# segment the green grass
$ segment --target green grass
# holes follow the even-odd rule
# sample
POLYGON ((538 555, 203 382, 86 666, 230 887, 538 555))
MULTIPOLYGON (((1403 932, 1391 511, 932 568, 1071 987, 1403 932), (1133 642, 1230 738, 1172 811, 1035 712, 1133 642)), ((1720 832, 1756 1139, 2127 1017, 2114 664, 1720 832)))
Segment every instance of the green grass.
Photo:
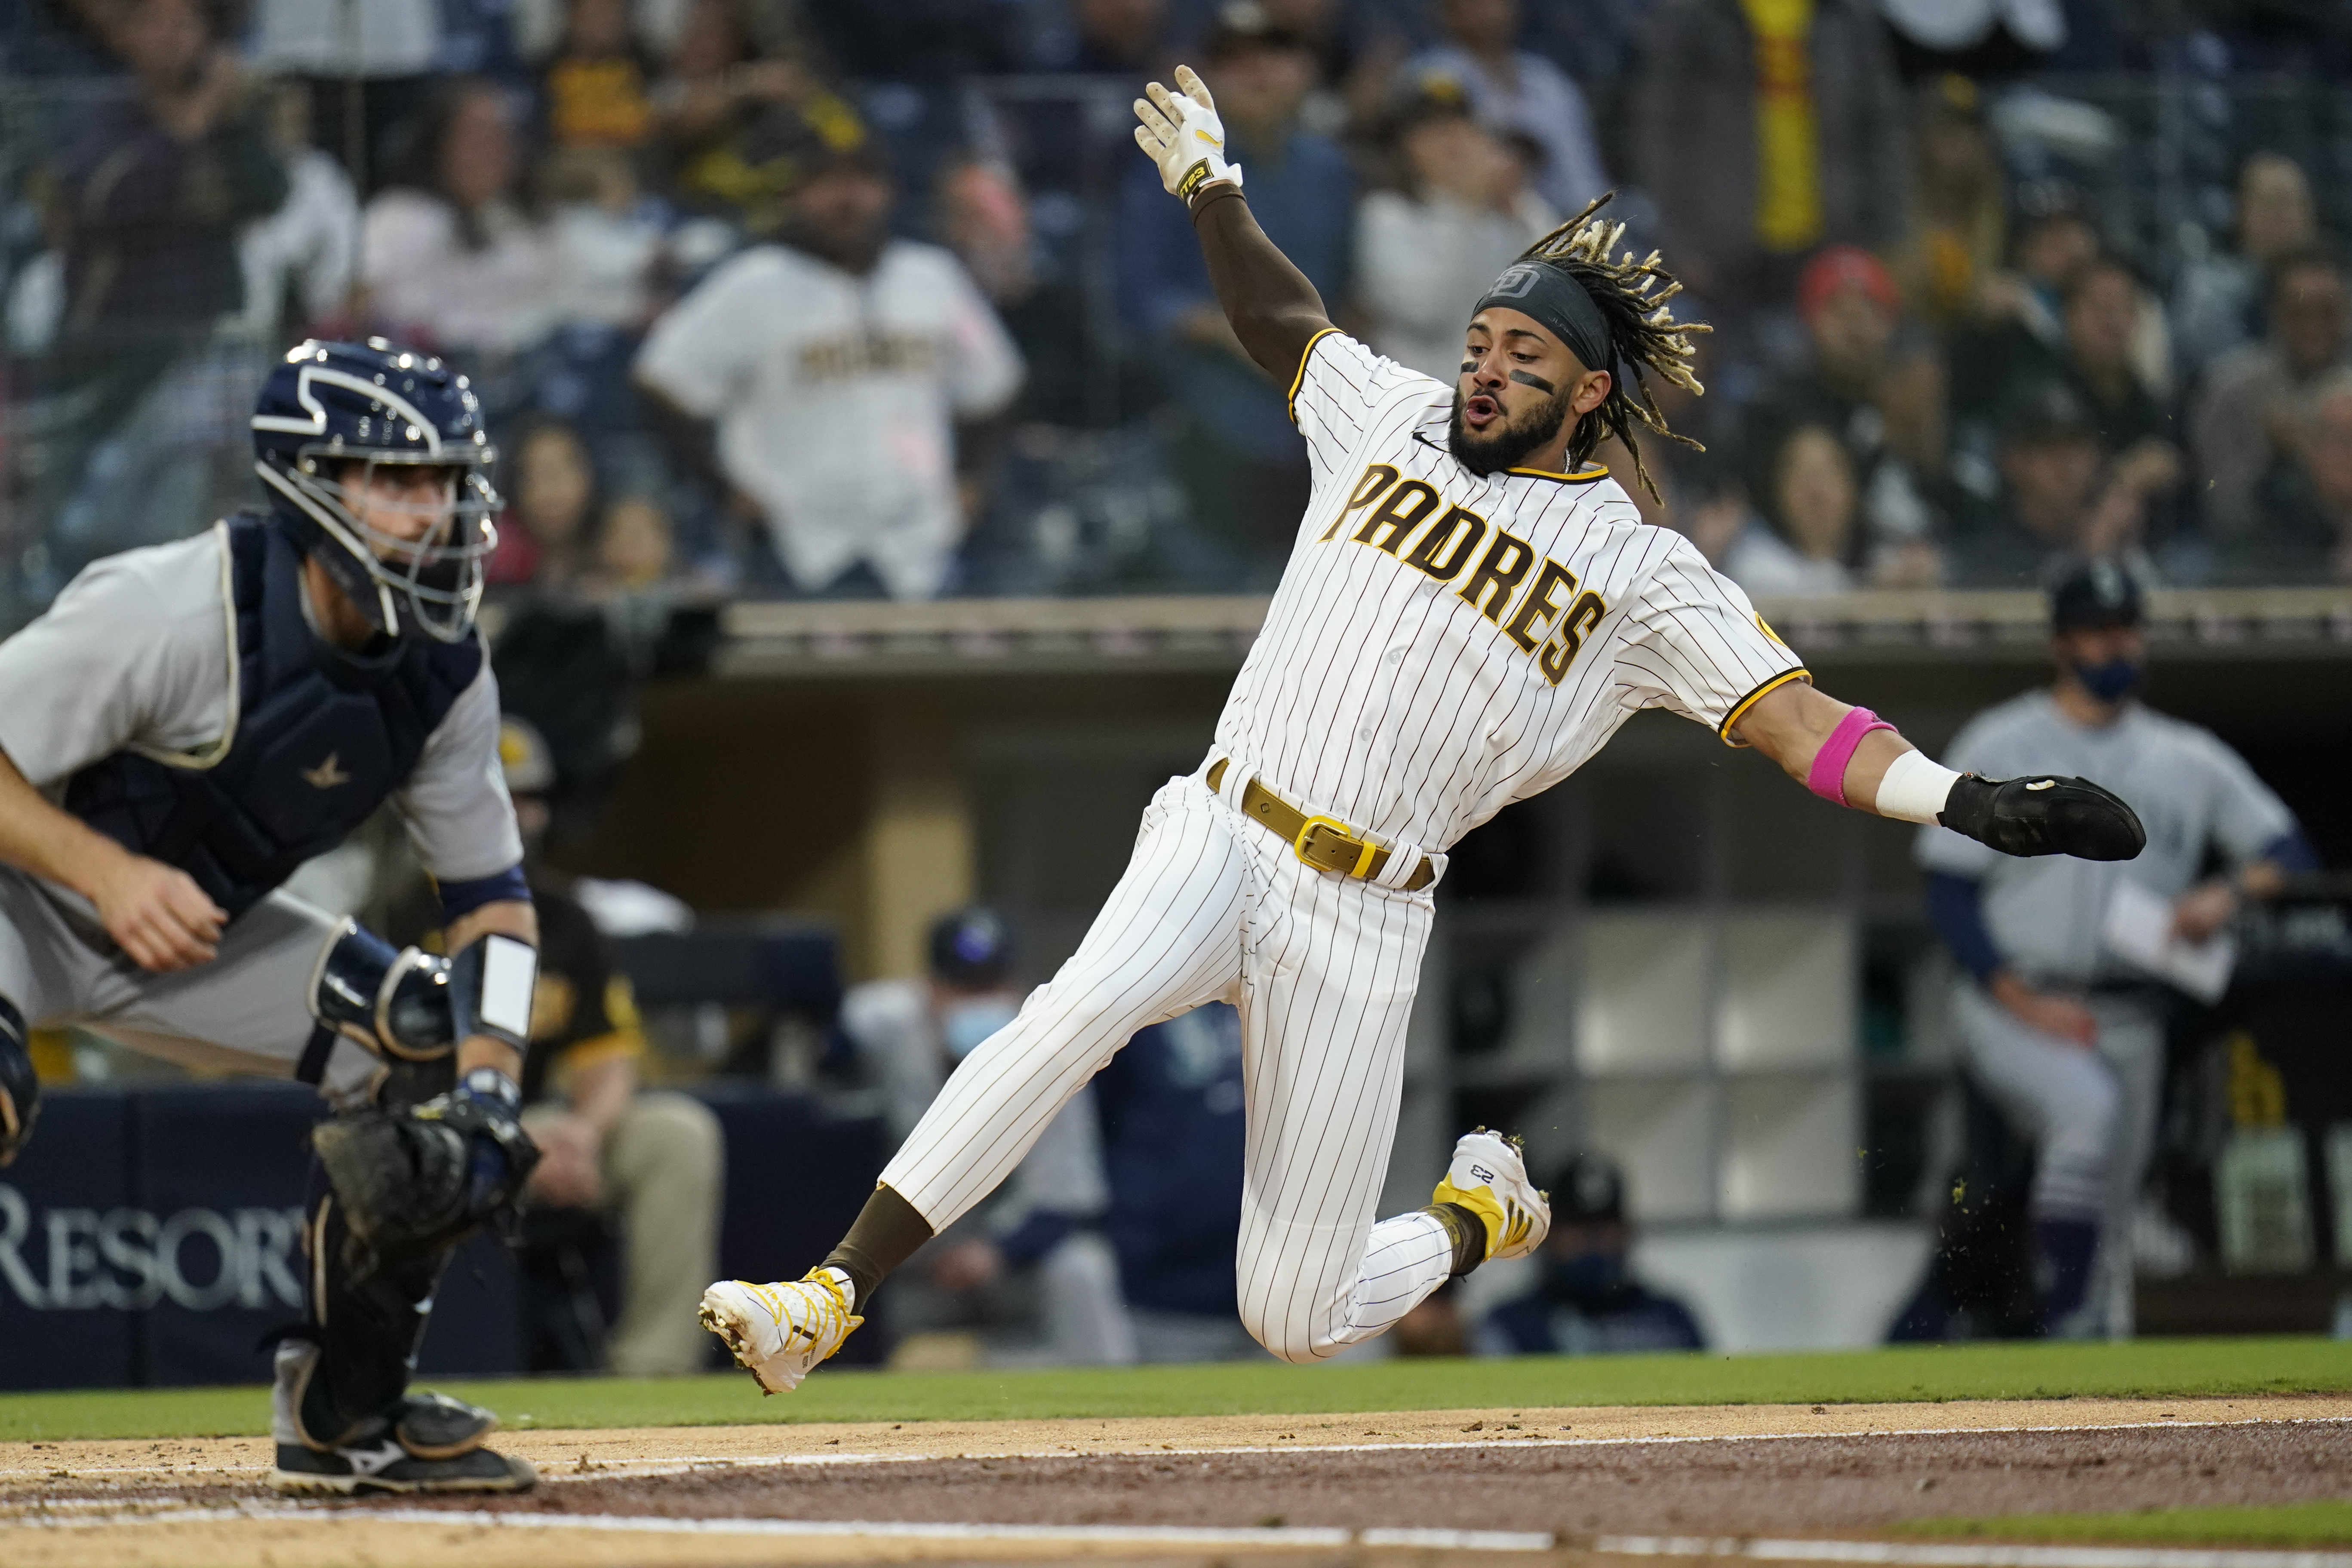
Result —
POLYGON ((1897 1527, 1900 1533, 1940 1537, 1983 1538, 2028 1542, 2080 1542, 2317 1547, 2352 1543, 2352 1500, 2328 1500, 2289 1504, 2147 1510, 2128 1513, 2018 1515, 1985 1519, 1916 1521, 1897 1527))
MULTIPOLYGON (((1315 1413, 1475 1407, 1894 1402, 2081 1396, 2168 1396, 2352 1392, 2352 1345, 2319 1338, 2149 1340, 2120 1344, 2029 1342, 1732 1357, 1696 1354, 1471 1361, 1401 1360, 1306 1368, 1265 1362, 1124 1369, 913 1373, 822 1371, 794 1394, 764 1400, 744 1373, 673 1380, 558 1379, 440 1384, 501 1411, 509 1426, 571 1427, 848 1421, 977 1421, 1017 1418, 1315 1413)), ((0 1394, 0 1440, 261 1434, 267 1427, 267 1400, 257 1388, 206 1388, 0 1394)))

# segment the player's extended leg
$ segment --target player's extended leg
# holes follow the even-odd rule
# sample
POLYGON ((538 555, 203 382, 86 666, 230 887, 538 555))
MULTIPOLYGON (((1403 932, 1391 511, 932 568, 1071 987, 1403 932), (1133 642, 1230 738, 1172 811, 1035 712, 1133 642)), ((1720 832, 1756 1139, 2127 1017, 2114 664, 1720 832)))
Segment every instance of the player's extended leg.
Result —
MULTIPOLYGON (((518 1491, 535 1483, 530 1466, 481 1447, 498 1423, 490 1412, 442 1395, 407 1394, 412 1362, 428 1322, 433 1291, 456 1246, 453 1242, 388 1258, 353 1241, 340 1205, 322 1181, 314 1181, 307 1228, 309 1321, 277 1353, 273 1430, 278 1454, 272 1486, 294 1493, 518 1491)), ((289 896, 278 892, 230 924, 213 963, 146 981, 128 1001, 91 1024, 135 1047, 185 1061, 293 1074, 313 1036, 312 991, 330 947, 346 992, 376 997, 393 950, 289 896)), ((385 1105, 419 1103, 454 1084, 454 1043, 421 1060, 382 1059, 347 1037, 335 1042, 321 1090, 345 1106, 371 1095, 385 1105)))
POLYGON ((1273 885, 1249 925, 1242 1000, 1247 1131, 1242 1218, 1237 1251, 1239 1311, 1244 1326, 1271 1353, 1294 1363, 1320 1360, 1384 1330, 1446 1279, 1455 1264, 1455 1241, 1440 1217, 1422 1211, 1375 1225, 1399 1109, 1406 1029, 1434 910, 1426 899, 1373 889, 1310 870, 1267 837, 1255 860, 1273 885))
POLYGON ((975 1049, 957 1068, 882 1174, 881 1187, 826 1266, 797 1284, 721 1281, 706 1293, 703 1320, 771 1393, 787 1390, 834 1351, 859 1320, 849 1315, 881 1279, 928 1237, 961 1216, 1013 1172, 1061 1107, 1139 1029, 1233 992, 1240 972, 1243 912, 1256 895, 1235 836, 1257 832, 1189 778, 1170 781, 1148 807, 1129 866, 1077 950, 1051 982, 1032 993, 1014 1021, 975 1049))

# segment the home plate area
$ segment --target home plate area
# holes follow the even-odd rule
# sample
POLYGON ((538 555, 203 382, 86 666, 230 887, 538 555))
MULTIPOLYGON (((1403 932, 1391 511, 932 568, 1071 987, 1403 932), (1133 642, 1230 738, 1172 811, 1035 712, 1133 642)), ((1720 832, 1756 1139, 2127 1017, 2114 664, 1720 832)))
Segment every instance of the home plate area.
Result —
POLYGON ((595 1458, 585 1434, 519 1433, 512 1446, 540 1463, 548 1483, 529 1497, 291 1504, 268 1493, 234 1449, 125 1444, 109 1458, 87 1444, 53 1465, 0 1468, 0 1560, 16 1565, 247 1563, 699 1563, 1068 1559, 1206 1563, 1273 1552, 1293 1561, 1733 1556, 1992 1568, 2352 1568, 2352 1551, 2288 1552, 2120 1547, 2032 1547, 1889 1534, 1891 1527, 1925 1519, 2290 1502, 2352 1497, 2352 1426, 2336 1400, 2232 1405, 2175 1400, 2143 1412, 2108 1401, 2099 1421, 2056 1425, 2063 1406, 2041 1405, 2042 1421, 2000 1427, 1956 1409, 1953 1426, 1916 1430, 1950 1407, 1909 1407, 1900 1430, 1806 1431, 1803 1418, 1858 1428, 1853 1410, 1627 1414, 1657 1431, 1578 1433, 1595 1425, 1591 1410, 1300 1417, 1249 1441, 1220 1443, 1215 1426, 1150 1437, 1093 1421, 1021 1424, 1019 1451, 989 1442, 989 1426, 961 1427, 967 1453, 934 1453, 941 1434, 907 1427, 819 1440, 805 1428, 677 1428, 595 1458))

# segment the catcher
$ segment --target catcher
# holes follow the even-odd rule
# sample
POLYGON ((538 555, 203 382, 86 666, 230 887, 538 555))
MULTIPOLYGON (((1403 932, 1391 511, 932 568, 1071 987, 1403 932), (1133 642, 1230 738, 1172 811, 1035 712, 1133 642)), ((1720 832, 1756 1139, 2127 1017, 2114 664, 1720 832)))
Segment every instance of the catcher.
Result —
POLYGON ((405 1392, 438 1276, 458 1240, 510 1207, 537 1156, 519 1121, 518 1072, 536 973, 536 921, 520 869, 521 844, 498 768, 499 697, 475 620, 496 499, 475 395, 440 362, 376 341, 299 345, 270 374, 250 425, 268 508, 226 519, 203 535, 99 560, 0 650, 0 1161, 8 1163, 34 1131, 39 1092, 25 1050, 27 1026, 78 1024, 141 1051, 194 1066, 293 1076, 320 1086, 337 1111, 313 1136, 321 1175, 307 1208, 309 1321, 277 1351, 272 1485, 290 1493, 523 1491, 535 1482, 530 1466, 481 1447, 497 1418, 456 1399, 405 1392), (443 902, 450 958, 400 951, 278 890, 298 865, 336 844, 386 800, 401 814, 443 902))

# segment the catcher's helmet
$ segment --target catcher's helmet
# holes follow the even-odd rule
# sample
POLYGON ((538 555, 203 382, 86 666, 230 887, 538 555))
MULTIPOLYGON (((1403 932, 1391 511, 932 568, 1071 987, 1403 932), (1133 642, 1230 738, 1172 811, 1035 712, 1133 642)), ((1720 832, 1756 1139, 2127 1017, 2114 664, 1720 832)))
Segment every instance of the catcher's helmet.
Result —
MULTIPOLYGON (((441 641, 457 643, 470 634, 482 590, 484 559, 497 542, 493 518, 500 503, 488 475, 497 455, 481 424, 478 402, 467 383, 437 358, 405 351, 377 337, 362 344, 308 341, 289 351, 264 384, 251 424, 258 473, 277 511, 378 630, 395 637, 413 627, 441 641), (352 501, 380 464, 456 469, 456 498, 416 535, 390 531, 364 521, 352 501), (368 464, 366 472, 349 474, 350 462, 368 464)), ((378 499, 367 510, 381 512, 386 504, 378 499)))

